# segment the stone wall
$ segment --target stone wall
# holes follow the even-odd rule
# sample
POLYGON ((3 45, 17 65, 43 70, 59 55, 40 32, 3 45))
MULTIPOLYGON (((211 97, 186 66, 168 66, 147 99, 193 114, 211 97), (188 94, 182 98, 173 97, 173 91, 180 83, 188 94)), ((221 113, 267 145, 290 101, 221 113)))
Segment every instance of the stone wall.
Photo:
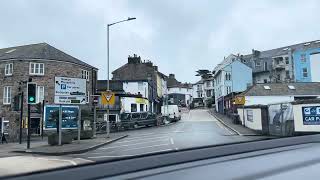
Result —
MULTIPOLYGON (((83 69, 89 71, 89 79, 87 82, 87 90, 91 94, 96 89, 96 85, 97 75, 96 70, 88 66, 84 66, 72 63, 62 61, 44 60, 9 60, 7 61, 0 61, 0 117, 4 118, 4 120, 9 120, 10 127, 9 132, 9 140, 17 140, 19 131, 19 123, 20 111, 13 111, 14 97, 19 94, 19 92, 23 90, 25 94, 24 99, 24 114, 23 112, 24 120, 27 116, 27 106, 26 99, 27 85, 23 84, 19 85, 19 82, 24 81, 28 81, 29 77, 32 77, 32 82, 36 82, 38 86, 44 86, 44 98, 47 104, 54 104, 54 83, 55 76, 71 77, 76 78, 81 78, 83 69), (30 62, 44 63, 44 75, 30 75, 29 70, 30 62), (3 100, 4 86, 12 86, 11 95, 11 105, 4 105, 3 100), (4 70, 7 63, 13 63, 13 72, 12 76, 5 76, 4 70), (22 89, 19 91, 19 87, 22 89)), ((91 109, 92 99, 90 96, 88 105, 82 105, 83 109, 91 109)), ((42 115, 37 113, 31 113, 31 117, 38 117, 42 118, 42 115)))

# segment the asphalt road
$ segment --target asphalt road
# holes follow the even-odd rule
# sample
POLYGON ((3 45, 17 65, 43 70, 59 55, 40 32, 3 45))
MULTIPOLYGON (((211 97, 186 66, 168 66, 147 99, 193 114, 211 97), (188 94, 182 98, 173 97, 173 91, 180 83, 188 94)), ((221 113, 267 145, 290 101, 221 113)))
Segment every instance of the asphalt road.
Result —
POLYGON ((258 139, 261 137, 247 136, 238 136, 223 125, 212 116, 204 109, 197 109, 182 113, 182 119, 176 123, 171 124, 160 127, 142 128, 118 133, 121 134, 128 134, 128 137, 108 145, 86 153, 73 155, 70 157, 85 159, 91 161, 98 161, 145 154, 159 152, 177 150, 187 148, 221 144, 258 139))
POLYGON ((107 160, 130 156, 167 151, 178 150, 186 148, 220 144, 223 143, 228 143, 258 139, 263 137, 251 136, 238 136, 220 123, 204 109, 199 109, 195 110, 187 111, 182 114, 182 118, 179 122, 159 127, 140 128, 138 129, 127 131, 117 133, 120 134, 128 134, 128 137, 115 142, 92 151, 86 153, 63 156, 22 155, 13 153, 3 154, 0 153, 0 177, 4 175, 22 173, 55 168, 65 166, 76 166, 85 163, 107 160))

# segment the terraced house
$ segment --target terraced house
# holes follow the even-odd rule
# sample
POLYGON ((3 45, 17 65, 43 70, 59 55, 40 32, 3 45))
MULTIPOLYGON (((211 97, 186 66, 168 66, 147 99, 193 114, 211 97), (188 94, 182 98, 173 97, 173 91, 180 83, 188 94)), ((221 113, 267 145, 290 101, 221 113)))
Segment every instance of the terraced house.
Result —
MULTIPOLYGON (((0 49, 0 123, 1 127, 0 130, 7 132, 10 139, 14 140, 18 139, 20 119, 19 100, 19 98, 22 91, 26 95, 27 87, 26 83, 31 77, 33 82, 37 82, 37 102, 39 103, 45 100, 46 104, 54 104, 54 81, 56 76, 79 78, 87 79, 86 88, 87 92, 86 97, 86 105, 83 105, 83 109, 90 109, 92 102, 92 98, 89 97, 96 89, 97 71, 98 69, 63 52, 46 43, 40 43, 38 44, 34 44, 0 49)), ((31 116, 30 121, 33 134, 41 134, 42 118, 41 112, 31 109, 31 116)), ((26 120, 27 114, 27 109, 26 96, 24 96, 23 120, 26 120)))
POLYGON ((252 68, 253 74, 253 79, 254 83, 284 82, 320 82, 320 71, 318 67, 320 66, 320 40, 316 40, 314 41, 306 42, 297 44, 264 51, 260 51, 253 49, 251 54, 245 55, 239 57, 243 63, 247 65, 252 68))

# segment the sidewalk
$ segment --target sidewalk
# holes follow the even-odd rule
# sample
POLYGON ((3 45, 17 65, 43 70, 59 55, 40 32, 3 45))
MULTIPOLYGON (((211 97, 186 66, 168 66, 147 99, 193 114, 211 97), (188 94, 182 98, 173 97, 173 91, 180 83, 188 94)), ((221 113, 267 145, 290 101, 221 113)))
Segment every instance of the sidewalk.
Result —
POLYGON ((100 147, 121 139, 127 137, 127 135, 120 135, 110 134, 110 138, 106 138, 106 134, 100 134, 102 135, 97 135, 97 137, 93 139, 88 139, 77 142, 77 140, 74 141, 70 144, 65 144, 61 146, 52 146, 48 145, 47 140, 47 138, 43 138, 45 139, 41 141, 31 141, 31 148, 29 149, 26 148, 26 142, 23 142, 23 144, 16 143, 0 144, 0 155, 12 153, 28 153, 32 154, 51 155, 60 156, 58 155, 76 154, 83 153, 100 147))
POLYGON ((240 124, 235 124, 234 125, 233 120, 226 116, 218 113, 213 110, 214 109, 209 109, 209 113, 228 128, 235 132, 237 134, 241 136, 260 136, 261 134, 240 124))

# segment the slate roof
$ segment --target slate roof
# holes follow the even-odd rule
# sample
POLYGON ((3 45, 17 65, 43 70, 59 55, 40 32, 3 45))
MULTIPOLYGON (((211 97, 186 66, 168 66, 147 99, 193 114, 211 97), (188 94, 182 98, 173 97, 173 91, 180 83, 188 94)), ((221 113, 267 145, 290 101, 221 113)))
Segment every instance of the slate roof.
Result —
POLYGON ((320 83, 318 82, 298 82, 296 83, 273 83, 255 84, 242 93, 241 94, 241 95, 248 96, 277 96, 294 95, 298 96, 299 95, 316 95, 320 96, 320 83), (289 89, 289 85, 294 87, 296 89, 289 89), (264 86, 269 86, 270 90, 264 88, 264 86))
MULTIPOLYGON (((320 40, 316 40, 314 41, 310 41, 286 46, 269 50, 264 51, 260 51, 259 59, 260 58, 269 58, 278 56, 287 54, 288 53, 288 49, 290 49, 294 51, 299 50, 303 50, 315 48, 320 48, 320 40)), ((243 58, 244 59, 248 60, 252 58, 252 54, 247 54, 249 55, 244 55, 243 58)))
POLYGON ((77 64, 96 69, 98 69, 76 58, 71 56, 56 48, 46 43, 40 43, 36 44, 32 44, 20 46, 6 48, 0 49, 0 61, 2 60, 17 59, 21 60, 32 59, 51 60, 55 60, 68 62, 77 64))

